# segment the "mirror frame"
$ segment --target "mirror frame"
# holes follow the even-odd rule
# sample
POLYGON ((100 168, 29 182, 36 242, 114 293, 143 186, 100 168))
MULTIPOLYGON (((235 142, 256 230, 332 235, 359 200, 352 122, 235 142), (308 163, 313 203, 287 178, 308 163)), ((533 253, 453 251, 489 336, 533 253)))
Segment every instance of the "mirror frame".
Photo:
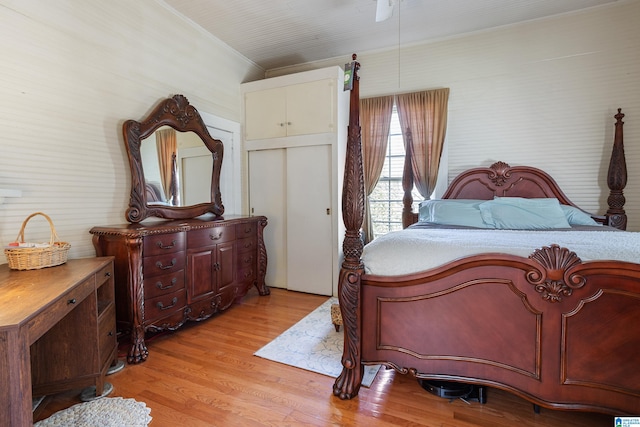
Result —
POLYGON ((188 219, 197 217, 206 213, 212 213, 217 217, 221 217, 224 212, 220 189, 220 174, 223 156, 223 142, 211 137, 197 109, 190 104, 186 97, 179 94, 161 101, 143 121, 127 120, 123 125, 124 140, 129 160, 131 175, 131 189, 129 206, 125 215, 128 221, 134 223, 140 222, 149 217, 156 217, 168 219, 188 219), (186 132, 191 131, 197 134, 212 154, 213 160, 213 167, 211 181, 211 202, 187 206, 170 206, 148 205, 146 196, 144 171, 142 164, 140 149, 142 141, 162 126, 169 126, 179 132, 186 132))

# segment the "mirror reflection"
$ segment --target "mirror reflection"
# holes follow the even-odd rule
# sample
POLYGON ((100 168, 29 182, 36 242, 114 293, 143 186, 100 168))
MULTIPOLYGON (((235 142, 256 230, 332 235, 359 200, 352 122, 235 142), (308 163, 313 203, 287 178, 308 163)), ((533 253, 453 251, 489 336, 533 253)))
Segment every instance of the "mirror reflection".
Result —
POLYGON ((158 104, 143 121, 126 120, 123 125, 123 134, 131 171, 131 193, 128 210, 124 213, 128 221, 134 223, 140 222, 149 217, 172 219, 188 219, 211 213, 216 217, 222 217, 224 210, 220 189, 220 176, 222 165, 224 146, 222 141, 211 137, 199 113, 183 95, 175 95, 158 104))
POLYGON ((212 175, 213 161, 211 153, 197 134, 193 132, 179 132, 169 126, 162 126, 141 142, 140 152, 144 173, 147 206, 187 206, 211 202, 211 183, 208 178, 212 175))

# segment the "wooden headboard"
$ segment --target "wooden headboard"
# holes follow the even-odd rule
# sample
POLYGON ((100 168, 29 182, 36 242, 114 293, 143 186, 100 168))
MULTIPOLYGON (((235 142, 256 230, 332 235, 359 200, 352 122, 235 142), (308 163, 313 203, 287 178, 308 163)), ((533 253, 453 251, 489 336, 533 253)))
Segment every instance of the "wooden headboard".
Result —
MULTIPOLYGON (((510 197, 543 198, 557 198, 562 204, 579 207, 568 199, 554 179, 547 173, 537 168, 526 166, 518 166, 512 167, 508 164, 500 161, 493 164, 489 167, 482 167, 470 169, 457 176, 450 184, 442 198, 491 200, 495 196, 510 197)), ((627 217, 623 207, 625 202, 623 190, 626 185, 627 174, 622 142, 622 119, 624 115, 619 108, 616 116, 616 128, 613 149, 608 172, 607 181, 610 191, 607 201, 609 206, 606 215, 596 215, 590 214, 597 222, 624 230, 626 229, 627 217)), ((403 206, 403 226, 404 228, 418 221, 418 213, 413 212, 412 207, 413 199, 411 193, 413 186, 410 152, 407 153, 403 175, 403 187, 404 191, 403 206)), ((406 133, 411 138, 410 130, 406 133)))

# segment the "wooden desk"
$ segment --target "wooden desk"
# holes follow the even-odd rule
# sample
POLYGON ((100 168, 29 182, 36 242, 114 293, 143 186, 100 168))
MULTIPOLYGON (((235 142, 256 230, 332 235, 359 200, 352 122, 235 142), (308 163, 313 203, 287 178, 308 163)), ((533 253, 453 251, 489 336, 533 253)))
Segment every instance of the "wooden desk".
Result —
POLYGON ((23 271, 10 270, 6 264, 0 266, 0 426, 15 427, 29 426, 33 424, 32 397, 95 385, 97 395, 101 395, 104 384, 104 377, 109 367, 117 361, 117 343, 115 329, 115 314, 113 264, 113 257, 70 260, 64 265, 37 270, 23 271))

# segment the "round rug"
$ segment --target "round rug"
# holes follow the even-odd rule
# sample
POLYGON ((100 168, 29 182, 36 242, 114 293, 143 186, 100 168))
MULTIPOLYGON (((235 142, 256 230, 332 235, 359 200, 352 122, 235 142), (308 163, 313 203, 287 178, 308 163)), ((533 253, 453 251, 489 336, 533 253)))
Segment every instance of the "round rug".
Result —
POLYGON ((136 401, 135 399, 118 397, 110 398, 105 397, 91 401, 78 404, 66 409, 53 414, 48 418, 34 424, 34 427, 93 427, 97 426, 104 427, 146 427, 151 421, 150 410, 145 403, 136 401))

